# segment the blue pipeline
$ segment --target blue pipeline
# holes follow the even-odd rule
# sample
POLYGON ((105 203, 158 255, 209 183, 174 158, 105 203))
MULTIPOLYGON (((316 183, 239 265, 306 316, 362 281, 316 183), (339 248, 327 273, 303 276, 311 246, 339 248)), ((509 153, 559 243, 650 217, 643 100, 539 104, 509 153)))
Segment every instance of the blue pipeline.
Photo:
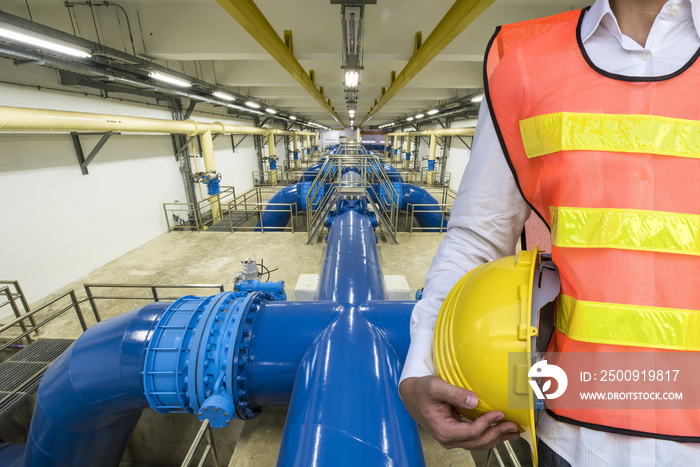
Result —
POLYGON ((149 332, 164 313, 169 304, 158 302, 93 325, 61 356, 50 367, 44 375, 38 390, 37 399, 24 455, 24 466, 115 466, 119 464, 129 437, 139 419, 142 409, 149 406, 144 391, 141 373, 149 332))
POLYGON ((301 184, 297 183, 284 188, 277 192, 269 201, 261 216, 261 220, 257 223, 255 231, 262 231, 261 226, 267 231, 278 231, 289 223, 291 217, 291 213, 285 210, 287 206, 281 206, 278 204, 294 204, 296 210, 302 209, 301 184))
MULTIPOLYGON (((400 355, 382 331, 367 318, 377 300, 384 299, 386 292, 376 247, 376 238, 370 222, 363 213, 351 209, 335 217, 331 227, 317 295, 318 300, 332 300, 344 307, 339 317, 323 331, 305 356, 298 371, 290 404, 277 466, 291 466, 360 465, 383 466, 425 466, 418 428, 398 396, 398 380, 405 355, 400 355)), ((402 316, 392 324, 407 329, 409 315, 405 306, 393 309, 402 316)), ((377 317, 392 313, 390 304, 389 309, 377 312, 377 317)), ((400 347, 408 349, 407 339, 400 347)))

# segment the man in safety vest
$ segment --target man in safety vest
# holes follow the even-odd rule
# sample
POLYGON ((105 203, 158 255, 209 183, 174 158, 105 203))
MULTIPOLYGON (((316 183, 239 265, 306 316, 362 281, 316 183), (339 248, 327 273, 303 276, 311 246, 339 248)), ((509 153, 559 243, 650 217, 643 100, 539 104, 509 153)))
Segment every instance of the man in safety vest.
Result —
MULTIPOLYGON (((478 265, 511 254, 528 217, 533 210, 552 230, 552 254, 562 276, 556 326, 548 351, 569 352, 699 351, 700 301, 700 182, 700 59, 700 0, 599 0, 586 9, 499 28, 487 49, 485 63, 486 97, 482 103, 472 153, 453 207, 448 232, 431 266, 421 302, 416 305, 411 322, 411 345, 400 383, 400 394, 412 416, 445 447, 483 450, 519 436, 516 424, 503 420, 502 412, 489 412, 473 423, 462 422, 451 407, 474 409, 480 396, 436 378, 432 357, 434 326, 442 301, 459 278, 478 265)), ((700 417, 697 410, 563 410, 545 412, 537 428, 540 465, 630 465, 700 465, 700 417)))

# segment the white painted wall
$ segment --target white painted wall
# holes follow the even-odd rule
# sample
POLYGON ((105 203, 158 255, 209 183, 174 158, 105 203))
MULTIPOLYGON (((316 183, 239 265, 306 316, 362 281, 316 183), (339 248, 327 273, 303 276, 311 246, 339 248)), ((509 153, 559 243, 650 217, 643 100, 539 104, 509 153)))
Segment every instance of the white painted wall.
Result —
MULTIPOLYGON (((3 201, 3 221, 0 230, 0 279, 19 280, 30 302, 34 302, 167 231, 162 202, 186 201, 179 165, 174 158, 170 135, 115 135, 109 140, 89 167, 90 175, 82 176, 69 134, 0 133, 0 197, 3 201)), ((170 111, 163 108, 57 92, 41 91, 26 87, 0 84, 0 105, 127 115, 171 119, 170 111)), ((214 143, 217 166, 226 185, 234 184, 241 192, 252 186, 251 171, 258 168, 252 138, 248 137, 234 155, 231 149, 230 136, 221 135, 214 143)), ((94 136, 81 136, 86 155, 100 138, 94 136)), ((250 123, 220 119, 233 125, 250 123)), ((193 119, 207 120, 194 113, 193 119)))

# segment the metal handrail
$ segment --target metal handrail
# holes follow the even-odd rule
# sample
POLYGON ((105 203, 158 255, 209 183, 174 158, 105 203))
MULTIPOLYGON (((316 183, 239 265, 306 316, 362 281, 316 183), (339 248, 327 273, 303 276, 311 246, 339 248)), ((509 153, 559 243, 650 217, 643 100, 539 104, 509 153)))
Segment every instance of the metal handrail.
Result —
POLYGON ((217 453, 211 426, 208 419, 205 419, 202 423, 200 428, 181 465, 181 467, 188 467, 191 465, 195 455, 205 435, 206 435, 208 444, 203 453, 198 464, 198 467, 202 467, 210 454, 213 456, 213 462, 216 467, 220 467, 219 457, 217 453))
POLYGON ((443 233, 447 231, 446 222, 451 212, 452 204, 432 204, 428 203, 422 204, 417 204, 407 203, 406 230, 412 233, 415 231, 426 231, 443 233), (441 223, 439 228, 433 227, 414 227, 414 216, 416 212, 436 212, 435 207, 439 207, 441 212, 441 223))
POLYGON ((202 213, 211 211, 212 204, 219 203, 220 209, 219 221, 225 216, 228 212, 220 208, 229 203, 229 198, 236 199, 235 187, 231 186, 220 186, 221 190, 219 194, 208 197, 196 203, 183 203, 179 202, 169 203, 163 203, 164 212, 166 217, 166 222, 168 226, 168 231, 183 230, 190 230, 195 227, 197 231, 201 231, 205 228, 213 224, 217 221, 212 215, 210 220, 205 221, 202 213), (188 220, 193 218, 196 225, 180 224, 177 222, 171 226, 174 216, 180 219, 183 212, 189 213, 188 220))
POLYGON ((297 211, 295 203, 283 203, 255 202, 243 201, 245 202, 235 203, 233 202, 229 204, 230 211, 243 212, 245 217, 238 225, 234 226, 233 221, 233 216, 229 216, 231 232, 237 231, 254 230, 265 231, 263 213, 289 213, 291 220, 290 227, 285 227, 274 226, 275 231, 285 230, 289 230, 294 234, 295 228, 297 211), (259 226, 245 226, 239 225, 254 216, 256 216, 259 222, 259 226))
POLYGON ((163 297, 158 294, 158 289, 181 289, 192 288, 203 289, 208 288, 215 289, 219 289, 220 292, 224 292, 224 284, 215 285, 209 284, 162 285, 125 284, 107 284, 89 283, 83 285, 87 295, 87 300, 90 304, 97 323, 101 321, 95 300, 109 299, 128 300, 150 300, 151 298, 156 302, 164 300, 176 300, 181 297, 163 297), (134 289, 136 288, 147 289, 151 291, 151 297, 115 296, 98 296, 93 294, 93 288, 111 288, 134 289))
MULTIPOLYGON (((37 330, 42 326, 59 316, 72 307, 75 311, 83 331, 87 331, 87 324, 80 308, 79 303, 73 290, 70 290, 55 298, 38 308, 0 327, 0 334, 25 320, 30 318, 67 296, 69 296, 71 301, 70 303, 41 322, 32 327, 13 339, 0 345, 0 351, 1 351, 37 330)), ((0 293, 9 293, 10 290, 3 292, 6 288, 0 289, 0 293)))
POLYGON ((343 194, 367 196, 369 203, 374 209, 380 224, 394 242, 398 223, 399 199, 391 179, 386 173, 380 160, 360 145, 354 144, 342 144, 335 153, 328 156, 309 188, 306 199, 309 238, 308 243, 312 242, 318 231, 325 221, 325 217, 335 201, 343 194), (360 180, 347 183, 342 181, 342 174, 345 167, 353 167, 360 170, 360 180), (386 196, 379 196, 371 183, 377 183, 386 196))

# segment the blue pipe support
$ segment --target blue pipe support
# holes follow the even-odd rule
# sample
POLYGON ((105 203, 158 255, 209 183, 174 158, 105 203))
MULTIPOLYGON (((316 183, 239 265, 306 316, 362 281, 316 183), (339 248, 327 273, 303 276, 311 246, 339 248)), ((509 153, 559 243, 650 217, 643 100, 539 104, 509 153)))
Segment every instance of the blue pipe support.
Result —
POLYGON ((269 163, 270 170, 276 170, 277 166, 277 162, 275 159, 271 159, 270 158, 269 163))
POLYGON ((41 380, 24 456, 24 466, 115 466, 119 464, 129 437, 139 419, 142 409, 148 407, 141 376, 142 364, 150 331, 164 313, 169 303, 158 302, 96 324, 87 330, 74 344, 51 365, 41 380))
POLYGON ((260 231, 262 226, 267 231, 279 231, 288 224, 291 218, 291 213, 278 204, 291 204, 295 205, 295 209, 304 209, 302 201, 306 196, 300 193, 301 183, 297 183, 284 188, 277 192, 268 202, 268 204, 262 214, 261 220, 257 223, 255 231, 260 231))
POLYGON ((435 169, 435 160, 428 160, 428 170, 430 171, 434 171, 435 169))
POLYGON ((411 155, 411 153, 410 152, 406 152, 405 155, 405 159, 406 161, 410 161, 411 155))
POLYGON ((311 149, 309 148, 306 149, 306 154, 309 155, 311 154, 311 149))
POLYGON ((300 151, 297 150, 293 151, 293 158, 294 160, 298 160, 299 158, 299 152, 300 151))

